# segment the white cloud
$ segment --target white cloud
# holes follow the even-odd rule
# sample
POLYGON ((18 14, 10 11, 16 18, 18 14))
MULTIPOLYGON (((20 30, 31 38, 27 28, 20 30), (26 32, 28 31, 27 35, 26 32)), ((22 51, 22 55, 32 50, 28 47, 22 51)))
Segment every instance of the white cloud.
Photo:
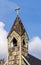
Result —
POLYGON ((0 29, 3 28, 4 28, 5 24, 1 22, 0 23, 0 29))
POLYGON ((39 37, 35 37, 30 41, 29 42, 29 51, 28 49, 29 53, 38 58, 41 59, 41 39, 39 37))
POLYGON ((0 58, 2 58, 6 57, 6 56, 7 50, 6 52, 7 48, 7 32, 4 28, 5 24, 2 22, 0 22, 0 58))

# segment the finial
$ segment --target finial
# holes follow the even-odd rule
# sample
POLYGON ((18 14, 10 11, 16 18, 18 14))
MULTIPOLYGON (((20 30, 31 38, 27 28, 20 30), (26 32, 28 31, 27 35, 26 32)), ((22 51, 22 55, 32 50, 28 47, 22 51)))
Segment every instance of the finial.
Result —
POLYGON ((18 15, 20 8, 18 6, 15 10, 17 14, 18 15))

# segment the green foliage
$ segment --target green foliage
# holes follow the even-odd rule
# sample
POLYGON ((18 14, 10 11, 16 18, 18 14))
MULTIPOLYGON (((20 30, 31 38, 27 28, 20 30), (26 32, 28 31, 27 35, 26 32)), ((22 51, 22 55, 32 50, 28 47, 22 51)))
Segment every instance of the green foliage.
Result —
POLYGON ((22 58, 22 65, 26 65, 26 64, 22 58))

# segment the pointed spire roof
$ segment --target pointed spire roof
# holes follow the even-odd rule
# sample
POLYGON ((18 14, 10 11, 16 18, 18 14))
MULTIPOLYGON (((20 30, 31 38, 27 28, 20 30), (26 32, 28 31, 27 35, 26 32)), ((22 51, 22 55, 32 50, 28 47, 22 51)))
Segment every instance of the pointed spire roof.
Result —
POLYGON ((19 34, 21 37, 25 31, 24 27, 19 16, 17 14, 17 16, 11 29, 8 35, 8 37, 13 30, 19 34))

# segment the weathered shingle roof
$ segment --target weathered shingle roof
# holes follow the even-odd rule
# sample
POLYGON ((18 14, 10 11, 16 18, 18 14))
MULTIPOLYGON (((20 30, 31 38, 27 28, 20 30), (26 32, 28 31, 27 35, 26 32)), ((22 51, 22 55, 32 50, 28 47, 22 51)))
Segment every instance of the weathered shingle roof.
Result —
POLYGON ((40 60, 37 58, 29 54, 28 53, 28 58, 26 58, 27 60, 30 64, 31 65, 41 65, 41 60, 40 60))
POLYGON ((25 31, 24 27, 19 16, 17 16, 11 29, 8 35, 8 37, 13 30, 17 32, 21 37, 25 31))

